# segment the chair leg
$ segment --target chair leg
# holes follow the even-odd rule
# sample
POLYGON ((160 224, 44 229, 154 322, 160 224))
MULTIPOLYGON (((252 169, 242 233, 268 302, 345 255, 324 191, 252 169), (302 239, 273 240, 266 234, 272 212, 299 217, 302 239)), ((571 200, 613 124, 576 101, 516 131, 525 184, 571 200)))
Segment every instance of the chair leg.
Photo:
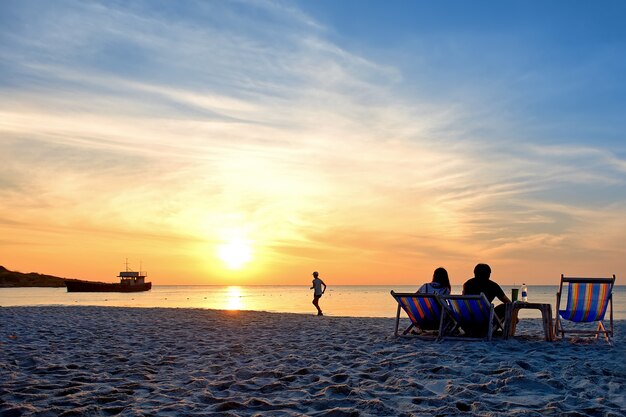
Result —
POLYGON ((402 334, 405 335, 409 333, 413 328, 415 326, 412 322, 403 332, 402 334))
POLYGON ((563 339, 564 337, 564 333, 562 330, 562 326, 560 322, 560 319, 557 311, 557 316, 555 320, 555 326, 554 328, 555 338, 558 337, 560 332, 560 338, 563 339))
POLYGON ((399 303, 397 309, 396 319, 395 324, 395 330, 394 334, 397 338, 398 334, 399 322, 401 308, 399 303))
POLYGON ((614 335, 613 330, 613 302, 612 293, 609 300, 610 315, 609 317, 610 335, 612 336, 614 335))
POLYGON ((443 335, 444 331, 445 316, 445 312, 443 309, 441 312, 438 333, 436 340, 438 341, 442 340, 443 335))
POLYGON ((606 341, 608 342, 608 335, 606 329, 601 321, 598 324, 596 338, 596 340, 601 333, 602 333, 606 341))
POLYGON ((448 335, 453 334, 459 328, 459 324, 457 322, 450 313, 445 310, 443 310, 440 325, 439 337, 438 340, 444 340, 448 335))

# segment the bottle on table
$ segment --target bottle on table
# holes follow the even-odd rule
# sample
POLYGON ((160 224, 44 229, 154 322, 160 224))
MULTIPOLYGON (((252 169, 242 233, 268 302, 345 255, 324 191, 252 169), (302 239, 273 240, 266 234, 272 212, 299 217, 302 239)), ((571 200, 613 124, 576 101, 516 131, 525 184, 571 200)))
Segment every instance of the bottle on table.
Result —
POLYGON ((528 302, 528 289, 526 285, 526 284, 523 283, 521 289, 521 298, 523 302, 528 302))

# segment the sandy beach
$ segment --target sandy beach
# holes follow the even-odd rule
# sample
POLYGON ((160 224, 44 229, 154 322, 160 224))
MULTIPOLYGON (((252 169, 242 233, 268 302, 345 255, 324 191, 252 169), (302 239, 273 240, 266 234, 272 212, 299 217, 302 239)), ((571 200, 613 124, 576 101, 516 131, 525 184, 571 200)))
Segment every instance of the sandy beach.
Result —
POLYGON ((79 307, 1 307, 0 312, 0 416, 204 416, 208 415, 345 416, 389 415, 394 416, 430 415, 525 416, 623 416, 626 408, 625 321, 617 321, 614 348, 601 341, 574 340, 551 343, 541 340, 540 319, 526 319, 518 326, 520 336, 508 341, 478 342, 434 342, 393 337, 393 318, 318 317, 309 315, 186 309, 79 307))

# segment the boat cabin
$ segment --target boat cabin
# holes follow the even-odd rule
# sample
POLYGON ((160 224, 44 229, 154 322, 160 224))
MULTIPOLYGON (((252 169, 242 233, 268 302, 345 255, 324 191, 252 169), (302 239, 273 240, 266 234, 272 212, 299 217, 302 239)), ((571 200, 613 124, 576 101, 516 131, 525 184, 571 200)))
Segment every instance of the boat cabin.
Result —
POLYGON ((145 274, 143 275, 138 272, 128 271, 124 271, 119 273, 120 284, 125 285, 143 285, 145 280, 145 274))

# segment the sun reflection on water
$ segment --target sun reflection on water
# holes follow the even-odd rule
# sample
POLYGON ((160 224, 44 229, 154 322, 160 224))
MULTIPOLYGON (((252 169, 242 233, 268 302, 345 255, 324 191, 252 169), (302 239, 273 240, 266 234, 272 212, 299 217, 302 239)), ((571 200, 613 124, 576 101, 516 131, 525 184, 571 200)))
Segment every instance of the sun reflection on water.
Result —
POLYGON ((243 293, 242 288, 238 286, 231 286, 226 289, 226 310, 241 310, 243 305, 242 299, 243 293))

